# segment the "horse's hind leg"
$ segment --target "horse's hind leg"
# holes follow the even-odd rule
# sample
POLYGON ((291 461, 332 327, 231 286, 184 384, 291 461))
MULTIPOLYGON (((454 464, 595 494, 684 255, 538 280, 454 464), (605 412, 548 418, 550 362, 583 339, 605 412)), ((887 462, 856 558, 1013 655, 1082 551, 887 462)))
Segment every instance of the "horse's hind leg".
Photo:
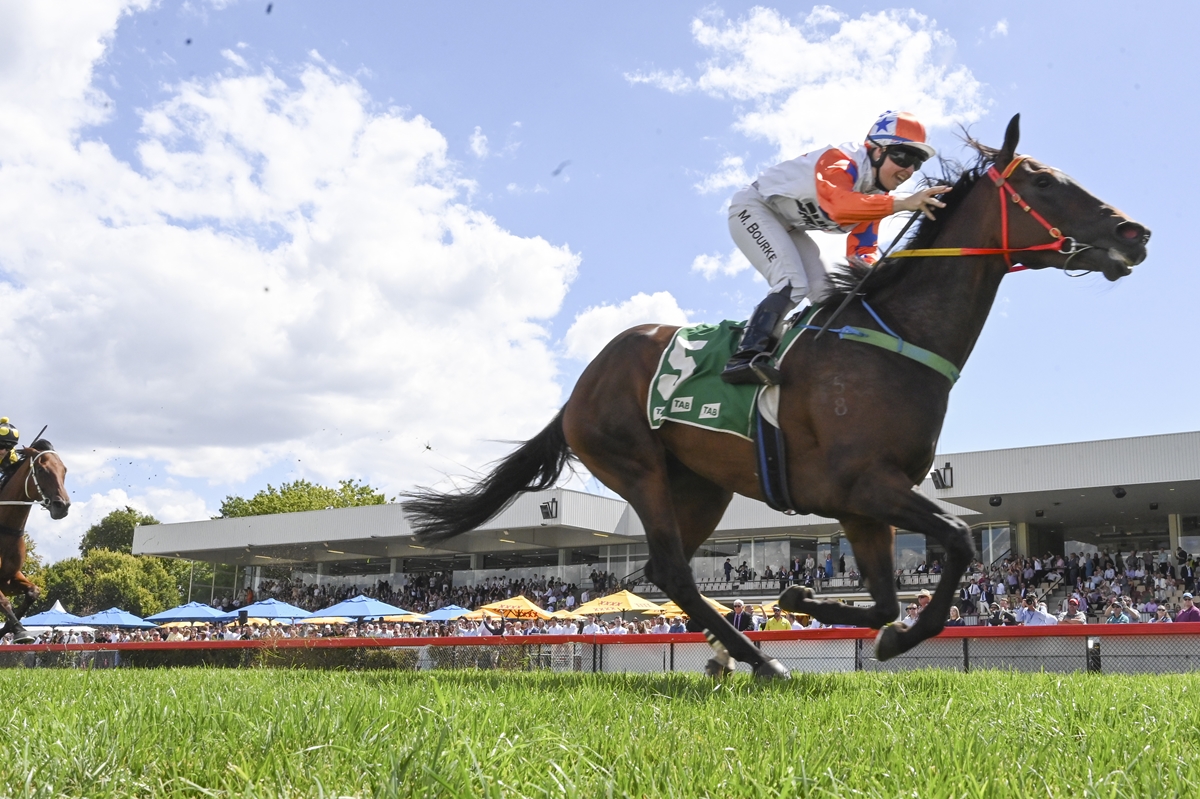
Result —
MULTIPOLYGON (((702 543, 709 538, 721 519, 732 497, 731 492, 704 478, 682 465, 677 459, 668 454, 667 458, 673 504, 683 550, 685 568, 683 573, 699 598, 689 563, 692 556, 702 543)), ((729 648, 710 627, 705 627, 716 654, 705 671, 714 676, 731 669, 729 648)), ((788 676, 786 668, 773 659, 767 659, 754 667, 754 675, 767 678, 788 676)), ((670 575, 658 573, 667 571, 667 566, 660 570, 653 555, 646 568, 647 576, 671 595, 665 584, 672 579, 670 575)))
MULTIPOLYGON (((641 408, 621 409, 614 403, 593 415, 582 404, 574 408, 570 402, 563 422, 569 443, 584 465, 600 480, 628 501, 645 528, 649 551, 647 573, 688 616, 709 631, 735 659, 751 664, 757 676, 785 676, 787 672, 777 661, 766 659, 754 645, 703 599, 695 583, 685 552, 675 506, 689 506, 697 499, 687 488, 687 478, 681 475, 678 486, 682 494, 677 498, 674 494, 666 450, 650 430, 641 416, 641 408)), ((708 511, 684 509, 684 519, 705 519, 716 506, 715 498, 709 499, 708 511)), ((729 501, 728 494, 718 490, 714 494, 721 499, 721 511, 729 501)))
POLYGON ((823 624, 836 624, 868 627, 877 629, 897 619, 900 614, 893 574, 894 560, 894 531, 891 526, 873 519, 855 518, 842 520, 845 533, 852 545, 856 560, 875 604, 869 608, 850 606, 837 601, 813 600, 811 589, 793 585, 780 594, 779 603, 784 610, 811 615, 823 624))

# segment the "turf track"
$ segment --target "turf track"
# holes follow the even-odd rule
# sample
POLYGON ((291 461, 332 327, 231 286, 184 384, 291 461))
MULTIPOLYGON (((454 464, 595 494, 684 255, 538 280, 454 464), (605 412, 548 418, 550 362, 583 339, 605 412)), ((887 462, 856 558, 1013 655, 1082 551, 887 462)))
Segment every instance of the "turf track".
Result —
POLYGON ((0 672, 5 693, 18 701, 6 720, 6 756, 0 760, 0 785, 5 796, 579 796, 650 796, 1091 797, 1200 796, 1200 676, 1141 677, 934 673, 799 676, 789 683, 759 687, 741 676, 718 685, 694 675, 605 676, 472 672, 326 672, 279 670, 126 670, 85 672, 11 669, 0 672))

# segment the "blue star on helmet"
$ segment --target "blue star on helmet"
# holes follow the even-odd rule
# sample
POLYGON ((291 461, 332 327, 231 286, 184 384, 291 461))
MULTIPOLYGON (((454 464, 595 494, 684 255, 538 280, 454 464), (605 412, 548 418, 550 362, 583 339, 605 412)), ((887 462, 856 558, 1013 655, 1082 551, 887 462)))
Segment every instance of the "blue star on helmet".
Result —
POLYGON ((875 127, 875 132, 880 133, 888 133, 896 121, 895 117, 886 116, 886 117, 880 118, 875 127))

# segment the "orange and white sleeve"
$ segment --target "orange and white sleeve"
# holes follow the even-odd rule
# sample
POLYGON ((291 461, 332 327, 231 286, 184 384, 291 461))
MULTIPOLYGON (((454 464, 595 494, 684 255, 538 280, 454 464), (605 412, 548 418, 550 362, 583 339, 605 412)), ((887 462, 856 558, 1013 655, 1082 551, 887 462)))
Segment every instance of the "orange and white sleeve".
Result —
POLYGON ((858 165, 838 149, 832 148, 822 155, 816 166, 815 181, 819 205, 828 217, 839 225, 877 221, 894 213, 894 199, 888 194, 867 195, 853 190, 858 177, 858 165))

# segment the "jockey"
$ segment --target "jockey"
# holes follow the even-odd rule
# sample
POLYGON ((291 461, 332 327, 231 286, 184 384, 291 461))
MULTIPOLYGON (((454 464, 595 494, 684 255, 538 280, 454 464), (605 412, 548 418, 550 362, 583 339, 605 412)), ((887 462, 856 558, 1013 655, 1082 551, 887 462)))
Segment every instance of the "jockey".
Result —
POLYGON ((727 383, 777 384, 780 374, 764 355, 773 349, 781 320, 806 297, 818 303, 829 293, 829 280, 817 245, 807 232, 813 230, 848 233, 846 255, 872 264, 878 254, 877 239, 880 220, 898 211, 920 211, 932 219, 932 209, 946 207, 936 198, 950 187, 931 186, 902 199, 889 194, 909 179, 936 151, 927 143, 924 127, 911 113, 887 111, 872 126, 864 142, 825 147, 771 167, 731 199, 729 225, 734 242, 770 285, 771 294, 755 309, 742 336, 741 345, 720 376, 727 383))
POLYGON ((18 462, 20 458, 17 448, 19 437, 19 432, 10 422, 8 417, 0 417, 0 470, 8 470, 18 462))

